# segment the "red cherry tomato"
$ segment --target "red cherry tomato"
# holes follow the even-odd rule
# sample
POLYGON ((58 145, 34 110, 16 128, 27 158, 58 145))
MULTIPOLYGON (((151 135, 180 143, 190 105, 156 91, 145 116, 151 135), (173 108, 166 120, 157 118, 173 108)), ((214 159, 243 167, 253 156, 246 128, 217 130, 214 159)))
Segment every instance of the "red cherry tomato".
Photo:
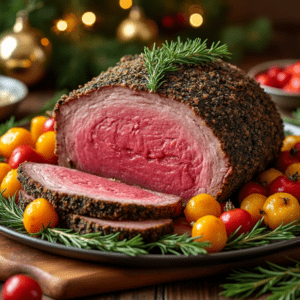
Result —
POLYGON ((290 73, 292 76, 297 75, 295 76, 300 76, 300 61, 297 62, 297 63, 290 65, 285 68, 285 72, 290 73))
POLYGON ((42 127, 42 132, 53 131, 54 131, 54 127, 55 121, 53 117, 48 119, 44 122, 44 123, 42 127))
POLYGON ((294 76, 292 76, 288 83, 283 87, 283 89, 288 91, 295 92, 300 92, 300 75, 294 76))
POLYGON ((270 195, 281 192, 288 193, 294 196, 299 202, 300 200, 300 182, 296 180, 298 179, 297 178, 282 176, 280 176, 273 180, 269 186, 269 191, 270 195))
POLYGON ((277 85, 276 80, 273 79, 275 78, 271 78, 268 74, 264 73, 262 73, 258 75, 254 78, 261 84, 264 85, 271 86, 275 87, 277 85))
POLYGON ((240 235, 240 234, 250 232, 254 226, 255 225, 253 221, 252 217, 248 211, 239 208, 235 208, 237 209, 230 210, 221 214, 220 218, 223 222, 225 225, 226 230, 228 238, 232 233, 233 233, 240 227, 237 234, 240 235))
POLYGON ((299 149, 293 147, 289 150, 283 151, 281 151, 279 156, 276 161, 275 164, 276 169, 277 169, 283 173, 284 173, 287 167, 292 164, 300 162, 300 159, 298 158, 299 154, 298 155, 299 149))
POLYGON ((238 196, 238 200, 240 204, 248 195, 255 193, 261 194, 267 196, 268 196, 268 188, 265 186, 257 182, 251 181, 247 183, 240 189, 238 196))
POLYGON ((287 73, 283 71, 282 71, 277 74, 277 83, 279 88, 282 88, 290 81, 291 75, 290 73, 287 73))
POLYGON ((40 286, 37 282, 37 281, 30 277, 22 274, 18 275, 16 275, 11 277, 4 283, 2 291, 2 299, 5 300, 41 300, 42 298, 42 291, 40 286))
POLYGON ((40 163, 44 163, 46 162, 44 158, 34 150, 31 146, 27 145, 21 145, 14 149, 9 159, 9 164, 12 169, 16 169, 22 163, 26 161, 40 163))

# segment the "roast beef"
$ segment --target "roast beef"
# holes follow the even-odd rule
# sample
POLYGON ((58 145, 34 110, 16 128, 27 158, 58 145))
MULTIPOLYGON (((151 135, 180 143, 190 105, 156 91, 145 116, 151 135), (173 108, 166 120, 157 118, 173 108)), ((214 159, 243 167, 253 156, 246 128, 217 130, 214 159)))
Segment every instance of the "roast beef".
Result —
MULTIPOLYGON (((173 220, 171 219, 150 220, 138 221, 124 221, 108 220, 88 217, 69 213, 67 214, 63 211, 57 210, 59 217, 59 226, 62 227, 72 229, 80 234, 100 232, 104 235, 120 232, 119 237, 120 240, 125 239, 130 239, 138 235, 142 237, 145 242, 151 242, 155 241, 164 235, 173 233, 174 229, 173 220)), ((19 193, 19 197, 18 206, 23 210, 25 210, 26 206, 35 199, 33 196, 29 196, 23 189, 19 193)))
POLYGON ((114 178, 130 185, 136 185, 152 190, 179 195, 185 202, 198 193, 208 193, 221 201, 227 199, 233 191, 267 167, 279 153, 284 135, 282 121, 275 105, 255 80, 250 78, 238 68, 221 60, 200 66, 180 65, 178 71, 167 73, 162 84, 156 92, 150 92, 146 86, 148 76, 142 55, 133 57, 126 57, 115 67, 109 69, 79 89, 61 97, 54 110, 56 134, 56 149, 59 165, 76 169, 108 178, 114 178))
POLYGON ((181 201, 179 197, 174 195, 150 191, 134 186, 127 185, 120 182, 59 166, 26 162, 18 167, 18 178, 24 191, 29 195, 35 198, 42 197, 47 199, 54 207, 58 211, 65 213, 73 213, 92 217, 103 218, 107 218, 117 220, 132 220, 161 219, 173 217, 180 213, 181 205, 181 201))

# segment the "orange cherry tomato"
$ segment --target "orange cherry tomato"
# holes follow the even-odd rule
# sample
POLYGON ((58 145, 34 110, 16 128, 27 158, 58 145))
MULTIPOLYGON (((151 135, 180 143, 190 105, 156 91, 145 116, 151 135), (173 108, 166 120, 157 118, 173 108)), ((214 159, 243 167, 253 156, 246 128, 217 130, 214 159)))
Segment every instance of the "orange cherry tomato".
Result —
POLYGON ((245 198, 242 202, 240 206, 241 209, 248 211, 250 215, 251 215, 255 225, 255 223, 256 223, 262 218, 261 211, 265 202, 267 198, 265 195, 254 193, 255 194, 251 194, 245 198))
POLYGON ((17 169, 12 169, 12 170, 7 173, 7 174, 3 179, 0 187, 3 197, 7 199, 10 198, 15 195, 15 200, 17 203, 18 199, 18 193, 21 188, 21 184, 17 179, 17 169))
POLYGON ((220 218, 211 215, 207 215, 197 220, 192 229, 192 237, 199 237, 194 241, 203 242, 208 242, 211 244, 206 249, 209 253, 220 252, 225 247, 227 240, 227 235, 225 226, 223 222, 220 218))
POLYGON ((34 142, 35 144, 38 138, 43 132, 42 128, 43 126, 43 125, 47 119, 47 117, 45 116, 39 116, 32 118, 31 122, 30 131, 34 142))
POLYGON ((55 153, 55 132, 53 131, 49 131, 40 135, 37 141, 35 146, 36 150, 36 152, 43 156, 48 163, 53 164, 57 163, 57 156, 55 153))
POLYGON ((0 163, 0 185, 2 181, 7 174, 11 169, 10 165, 6 163, 0 163))
POLYGON ((300 142, 300 136, 296 135, 289 135, 288 137, 287 135, 283 141, 283 144, 281 150, 282 151, 289 151, 296 143, 300 142))
POLYGON ((30 133, 27 129, 19 127, 13 127, 0 137, 0 154, 6 158, 9 158, 13 150, 17 147, 21 145, 27 144, 33 147, 34 143, 32 137, 30 133))
POLYGON ((203 193, 193 197, 187 204, 187 205, 184 211, 185 216, 188 222, 188 223, 195 222, 200 218, 206 215, 213 215, 217 217, 219 217, 221 213, 221 206, 219 202, 213 197, 208 194, 203 193))
POLYGON ((299 178, 296 180, 300 181, 300 167, 300 163, 294 163, 290 165, 286 168, 285 173, 285 174, 287 177, 295 175, 293 176, 298 175, 299 175, 299 178))
POLYGON ((37 233, 48 226, 54 228, 58 224, 59 218, 54 208, 50 202, 43 198, 38 198, 28 204, 24 211, 23 218, 24 227, 28 233, 37 233))
POLYGON ((271 168, 264 171, 258 175, 259 182, 262 183, 260 184, 266 183, 268 187, 272 181, 278 177, 284 175, 283 173, 278 170, 274 168, 271 168))
POLYGON ((286 225, 294 221, 299 222, 300 216, 300 208, 298 200, 292 195, 287 193, 275 193, 267 198, 263 206, 262 210, 265 224, 271 229, 273 230, 282 224, 286 225))

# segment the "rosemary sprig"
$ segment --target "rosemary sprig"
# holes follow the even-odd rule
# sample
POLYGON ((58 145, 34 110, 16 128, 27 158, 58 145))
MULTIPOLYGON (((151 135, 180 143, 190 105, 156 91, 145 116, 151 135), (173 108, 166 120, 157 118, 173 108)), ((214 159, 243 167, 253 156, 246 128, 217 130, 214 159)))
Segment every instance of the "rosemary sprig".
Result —
POLYGON ((231 273, 227 279, 235 282, 229 283, 222 285, 224 290, 219 294, 227 297, 237 297, 240 299, 245 299, 254 294, 258 297, 268 292, 273 294, 266 299, 271 300, 289 300, 296 299, 296 297, 300 295, 300 262, 294 261, 297 265, 290 267, 283 267, 267 261, 267 267, 265 268, 260 266, 249 270, 236 270, 231 273))
POLYGON ((265 226, 261 226, 263 219, 262 219, 256 223, 256 224, 250 232, 246 234, 244 233, 238 236, 234 233, 229 237, 224 250, 244 249, 245 248, 255 247, 268 244, 275 240, 289 240, 295 238, 295 234, 296 235, 300 233, 300 225, 293 222, 289 224, 285 225, 281 225, 274 230, 270 230, 265 226))
POLYGON ((207 250, 203 249, 211 244, 208 242, 194 242, 195 238, 189 237, 185 234, 181 235, 174 234, 172 235, 168 235, 155 242, 145 245, 145 248, 149 251, 154 248, 158 247, 162 254, 170 253, 178 255, 182 253, 186 256, 192 255, 207 254, 207 250))
POLYGON ((300 126, 300 108, 297 108, 296 111, 292 112, 292 116, 294 117, 289 117, 283 116, 282 118, 284 122, 292 124, 299 126, 300 126))
POLYGON ((175 64, 201 64, 211 62, 223 57, 228 57, 232 54, 227 49, 227 45, 220 45, 220 42, 212 43, 211 47, 207 49, 207 39, 202 42, 200 38, 196 38, 195 40, 188 40, 183 44, 178 36, 177 42, 170 42, 166 41, 161 48, 156 48, 155 43, 152 50, 147 47, 144 48, 144 60, 148 75, 148 81, 147 86, 150 91, 155 91, 161 86, 163 82, 162 80, 167 72, 173 72, 178 70, 178 66, 175 64))
MULTIPOLYGON (((148 254, 154 247, 160 249, 162 254, 166 254, 168 253, 180 255, 180 254, 193 255, 206 254, 206 250, 202 248, 208 245, 208 243, 193 242, 194 238, 189 237, 186 235, 166 235, 156 242, 146 244, 139 235, 131 239, 118 240, 119 233, 104 235, 100 232, 80 235, 76 232, 70 229, 46 227, 39 232, 31 235, 55 243, 60 243, 67 246, 85 249, 96 249, 101 251, 116 252, 122 253, 133 256, 138 255, 143 255, 148 254)), ((8 201, 0 194, 0 224, 7 227, 11 227, 22 233, 26 233, 23 223, 23 211, 15 204, 15 197, 13 197, 8 201)))

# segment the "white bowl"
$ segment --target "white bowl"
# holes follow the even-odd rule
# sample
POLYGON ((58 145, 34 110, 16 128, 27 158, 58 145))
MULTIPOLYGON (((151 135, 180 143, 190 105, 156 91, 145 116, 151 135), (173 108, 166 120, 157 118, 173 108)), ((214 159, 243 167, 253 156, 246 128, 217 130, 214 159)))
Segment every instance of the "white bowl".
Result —
MULTIPOLYGON (((279 108, 290 109, 294 109, 300 106, 300 93, 290 92, 277 88, 264 85, 261 84, 261 86, 265 91, 267 93, 271 96, 272 100, 277 104, 279 108)), ((266 71, 270 68, 275 66, 278 67, 283 68, 296 62, 300 60, 300 59, 283 59, 281 60, 277 60, 265 62, 257 65, 251 68, 248 73, 249 76, 254 78, 258 74, 266 71)))
POLYGON ((0 121, 4 120, 8 118, 16 112, 18 106, 26 97, 28 93, 28 87, 22 82, 16 79, 9 77, 0 75, 0 121), (6 100, 8 99, 5 97, 9 97, 10 100, 6 100))

